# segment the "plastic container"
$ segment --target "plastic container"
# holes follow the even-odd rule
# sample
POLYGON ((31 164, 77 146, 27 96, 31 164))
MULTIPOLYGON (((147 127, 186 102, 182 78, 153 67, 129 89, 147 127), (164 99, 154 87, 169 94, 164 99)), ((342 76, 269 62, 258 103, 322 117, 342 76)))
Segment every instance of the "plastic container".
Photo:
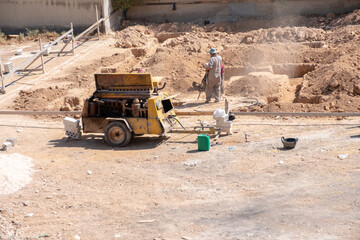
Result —
POLYGON ((210 137, 208 135, 204 134, 199 134, 198 137, 198 150, 201 151, 209 151, 210 149, 210 137))

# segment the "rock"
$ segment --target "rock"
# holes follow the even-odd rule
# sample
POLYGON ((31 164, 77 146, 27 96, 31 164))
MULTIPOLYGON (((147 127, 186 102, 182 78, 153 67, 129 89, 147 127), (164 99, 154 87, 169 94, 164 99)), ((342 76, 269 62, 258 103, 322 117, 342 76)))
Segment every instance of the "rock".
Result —
POLYGON ((329 87, 333 88, 337 88, 339 86, 339 82, 337 80, 333 80, 329 85, 329 87))
POLYGON ((300 30, 299 30, 297 34, 298 41, 302 42, 303 41, 305 40, 306 35, 304 31, 300 30))
POLYGON ((146 55, 146 53, 147 53, 145 48, 134 48, 136 49, 132 49, 132 54, 136 57, 141 57, 146 55))
POLYGON ((171 40, 169 44, 169 46, 174 47, 177 45, 177 42, 173 40, 171 40))
POLYGON ((354 87, 354 93, 359 94, 360 94, 360 84, 356 84, 354 87))
POLYGON ((60 111, 71 111, 71 107, 69 103, 65 103, 60 109, 60 111))
POLYGON ((248 44, 253 43, 253 38, 251 37, 247 37, 245 40, 246 43, 248 44))
POLYGON ((279 101, 279 98, 276 96, 268 96, 267 99, 268 103, 277 102, 279 101))
POLYGON ((335 17, 335 14, 333 13, 329 13, 325 16, 330 19, 331 19, 335 17))
POLYGON ((26 217, 33 217, 34 213, 29 213, 24 216, 26 217))
POLYGON ((241 112, 248 112, 249 109, 246 107, 239 107, 238 111, 239 110, 241 112))
POLYGON ((132 46, 132 44, 128 41, 126 41, 123 46, 126 48, 131 48, 132 46))

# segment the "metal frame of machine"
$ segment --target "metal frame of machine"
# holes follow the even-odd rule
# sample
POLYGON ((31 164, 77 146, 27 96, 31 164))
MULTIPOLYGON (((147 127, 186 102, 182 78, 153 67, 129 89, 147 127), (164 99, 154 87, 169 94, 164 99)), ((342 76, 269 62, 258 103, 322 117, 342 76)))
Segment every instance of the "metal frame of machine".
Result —
POLYGON ((151 77, 150 74, 137 73, 133 74, 107 73, 95 74, 96 90, 90 98, 85 101, 82 113, 83 133, 104 133, 106 142, 111 146, 124 146, 128 144, 133 136, 147 134, 154 134, 163 135, 170 131, 174 125, 178 122, 171 99, 167 92, 159 93, 159 79, 151 77))

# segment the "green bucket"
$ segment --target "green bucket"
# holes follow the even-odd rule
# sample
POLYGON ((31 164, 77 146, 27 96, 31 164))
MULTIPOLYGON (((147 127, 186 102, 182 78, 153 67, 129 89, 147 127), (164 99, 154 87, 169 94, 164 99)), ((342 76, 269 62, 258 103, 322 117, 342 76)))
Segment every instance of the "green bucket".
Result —
POLYGON ((210 149, 210 137, 208 135, 204 134, 199 134, 197 140, 198 138, 198 150, 201 151, 209 151, 210 149))

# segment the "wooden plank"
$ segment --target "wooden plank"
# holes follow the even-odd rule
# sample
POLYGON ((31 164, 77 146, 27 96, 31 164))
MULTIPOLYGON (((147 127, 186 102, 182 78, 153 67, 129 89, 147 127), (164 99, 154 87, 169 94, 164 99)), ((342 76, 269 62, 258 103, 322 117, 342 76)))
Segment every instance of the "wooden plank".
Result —
POLYGON ((67 43, 62 47, 60 51, 59 51, 57 56, 60 56, 61 53, 70 53, 71 52, 72 54, 72 51, 63 52, 63 51, 70 42, 70 41, 71 40, 67 41, 67 43))
POLYGON ((102 18, 100 19, 96 22, 81 33, 77 36, 76 35, 75 41, 79 40, 81 37, 90 32, 96 29, 94 28, 103 21, 106 19, 102 18))

